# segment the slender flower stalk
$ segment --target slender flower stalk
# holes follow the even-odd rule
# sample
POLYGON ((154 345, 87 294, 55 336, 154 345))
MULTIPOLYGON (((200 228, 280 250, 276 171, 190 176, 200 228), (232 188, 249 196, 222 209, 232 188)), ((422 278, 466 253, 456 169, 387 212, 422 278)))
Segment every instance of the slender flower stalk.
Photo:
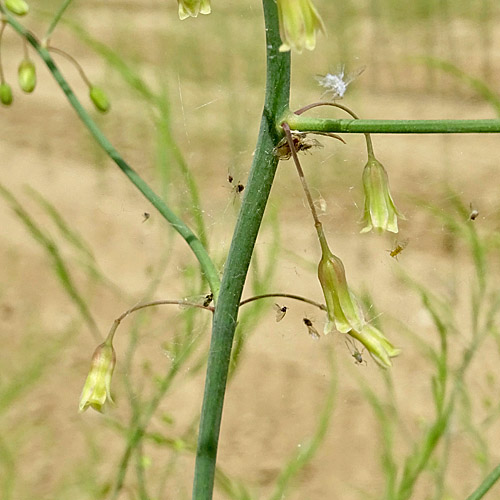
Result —
POLYGON ((282 52, 293 50, 301 53, 303 49, 314 50, 316 43, 316 32, 319 31, 325 33, 325 28, 322 20, 319 14, 311 0, 277 0, 279 21, 282 44, 279 50, 282 52))

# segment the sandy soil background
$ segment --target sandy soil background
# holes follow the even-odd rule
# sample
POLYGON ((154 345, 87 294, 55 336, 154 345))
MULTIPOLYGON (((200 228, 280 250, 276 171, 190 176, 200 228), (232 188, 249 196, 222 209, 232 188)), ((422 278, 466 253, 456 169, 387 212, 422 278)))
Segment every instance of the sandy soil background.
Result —
MULTIPOLYGON (((79 395, 96 341, 56 277, 51 260, 6 202, 0 198, 0 412, 0 483, 5 499, 107 498, 125 445, 121 428, 128 426, 132 413, 123 377, 130 374, 140 399, 153 394, 157 378, 172 362, 168 347, 184 312, 177 308, 157 310, 141 317, 140 324, 124 324, 115 344, 119 359, 113 386, 117 406, 104 416, 91 412, 77 414, 79 395), (126 374, 121 363, 134 331, 139 337, 131 372, 126 374)), ((334 141, 302 158, 316 198, 325 200, 323 221, 334 252, 343 259, 351 286, 372 296, 388 337, 404 350, 391 372, 400 425, 394 437, 397 456, 404 458, 433 414, 431 386, 432 367, 404 331, 414 330, 425 343, 437 345, 438 335, 417 294, 399 279, 402 270, 447 298, 461 328, 453 337, 452 352, 461 351, 471 334, 469 289, 474 271, 464 244, 452 244, 442 221, 414 202, 413 195, 449 210, 447 186, 480 212, 475 222, 480 233, 495 235, 499 228, 499 173, 500 141, 497 135, 409 136, 374 136, 375 151, 388 170, 395 201, 406 216, 397 239, 410 241, 397 262, 386 252, 396 244, 394 236, 358 235, 362 204, 361 173, 366 154, 362 137, 346 136, 347 146, 334 141)), ((93 142, 46 69, 37 61, 39 83, 32 96, 15 91, 13 107, 0 109, 0 181, 57 244, 102 334, 119 314, 147 296, 153 280, 159 279, 153 298, 180 298, 199 292, 196 265, 187 248, 93 142), (48 199, 91 249, 98 267, 114 286, 92 278, 81 259, 34 198, 31 189, 48 199)), ((324 317, 308 306, 286 302, 291 311, 277 324, 270 300, 256 325, 249 320, 244 353, 227 393, 219 457, 223 472, 246 483, 259 499, 270 496, 284 462, 312 436, 327 394, 332 372, 327 354, 334 352, 337 393, 333 416, 322 445, 284 499, 382 498, 384 479, 380 460, 381 428, 361 388, 365 384, 384 398, 384 377, 369 357, 367 366, 355 366, 342 337, 333 335, 313 342, 301 323, 305 315, 321 326, 324 317)), ((244 184, 251 163, 263 98, 264 45, 260 2, 218 2, 211 16, 179 22, 175 2, 118 1, 75 3, 65 16, 120 54, 159 93, 164 92, 170 107, 171 130, 199 186, 212 252, 221 268, 240 204, 227 181, 228 173, 244 184)), ((412 11, 376 2, 318 2, 330 35, 319 38, 317 51, 293 57, 292 107, 299 107, 317 99, 321 93, 313 77, 345 63, 348 69, 368 67, 352 86, 344 102, 365 118, 495 118, 495 110, 467 87, 408 58, 421 55, 443 56, 497 88, 500 77, 499 8, 491 2, 488 16, 460 1, 445 20, 435 13, 417 19, 412 11), (383 5, 375 18, 373 5, 383 5)), ((67 25, 59 26, 52 43, 74 55, 93 81, 106 89, 112 100, 112 112, 95 119, 131 165, 182 214, 186 213, 187 191, 178 170, 159 171, 155 112, 67 25)), ((291 162, 283 162, 279 169, 256 252, 260 269, 269 264, 276 271, 266 290, 301 294, 321 302, 321 291, 313 270, 320 255, 312 223, 291 162), (270 253, 277 238, 281 247, 276 257, 270 253)), ((449 429, 449 460, 445 492, 436 497, 431 470, 419 482, 412 498, 464 498, 500 457, 494 446, 483 459, 456 417, 449 429)), ((149 431, 178 437, 200 411, 205 366, 185 365, 152 419, 149 431)), ((194 462, 192 452, 172 449, 147 440, 143 452, 152 498, 189 499, 194 462), (162 495, 160 478, 171 467, 162 495)), ((498 399, 498 343, 487 338, 467 378, 475 415, 482 419, 485 398, 498 399)), ((14 33, 7 29, 2 48, 4 71, 13 84, 23 47, 14 33)), ((40 35, 58 2, 40 2, 26 23, 40 35)), ((68 61, 57 59, 78 96, 90 107, 84 86, 68 61)), ((192 335, 203 338, 197 349, 200 356, 209 343, 209 320, 198 319, 192 335)), ((133 465, 119 499, 138 498, 133 465)), ((499 442, 500 428, 496 422, 481 437, 486 443, 499 442)), ((489 276, 497 276, 498 258, 489 264, 489 276)))

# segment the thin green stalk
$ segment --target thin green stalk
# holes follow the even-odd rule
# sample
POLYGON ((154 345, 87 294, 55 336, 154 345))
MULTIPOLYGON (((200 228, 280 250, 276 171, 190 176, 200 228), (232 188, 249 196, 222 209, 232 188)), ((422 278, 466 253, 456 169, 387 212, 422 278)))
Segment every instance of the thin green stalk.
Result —
POLYGON ((421 134, 426 133, 430 134, 463 133, 500 133, 500 119, 456 120, 368 120, 362 119, 358 120, 342 119, 323 119, 298 116, 291 113, 283 117, 293 131, 340 133, 381 133, 404 134, 414 133, 421 134))
POLYGON ((4 20, 0 20, 0 84, 4 84, 5 82, 2 60, 1 55, 2 40, 4 31, 6 26, 6 22, 4 20))
POLYGON ((73 0, 64 0, 61 6, 54 17, 45 35, 44 40, 45 41, 49 40, 54 30, 61 18, 65 11, 72 1, 73 0))
POLYGON ((124 484, 125 477, 130 459, 135 449, 141 441, 146 431, 146 429, 150 421, 167 391, 170 387, 174 379, 185 362, 196 348, 197 344, 192 342, 183 349, 173 361, 168 373, 163 377, 159 383, 158 390, 149 403, 143 408, 142 415, 137 415, 132 422, 125 450, 118 467, 118 473, 112 496, 112 500, 117 500, 124 484))
MULTIPOLYGON (((335 102, 330 102, 320 101, 308 105, 294 112, 296 115, 300 115, 309 110, 315 107, 324 106, 330 106, 338 108, 344 111, 350 115, 356 120, 359 120, 359 118, 351 109, 346 106, 339 104, 335 102)), ((369 133, 364 133, 367 145, 367 152, 369 158, 374 158, 373 143, 372 145, 371 137, 369 133)), ((342 140, 339 136, 338 139, 342 140)))
POLYGON ((480 500, 491 488, 498 480, 500 477, 500 465, 496 466, 492 472, 487 476, 481 484, 466 500, 480 500))
POLYGON ((63 91, 71 105, 96 141, 129 179, 171 225, 184 239, 191 248, 197 259, 215 297, 217 297, 220 285, 219 273, 203 245, 190 228, 181 220, 131 167, 122 157, 105 136, 81 104, 55 64, 49 52, 38 42, 36 38, 3 9, 0 4, 0 12, 4 13, 9 24, 36 50, 63 91))
POLYGON ((279 53, 280 44, 278 16, 275 0, 263 0, 263 4, 266 27, 267 69, 266 94, 257 147, 224 271, 219 297, 214 316, 212 337, 208 361, 204 398, 201 416, 192 499, 197 500, 212 500, 217 451, 223 405, 233 339, 238 315, 239 304, 251 257, 279 159, 272 152, 279 139, 277 123, 278 116, 283 116, 288 107, 290 78, 290 53, 279 53))
POLYGON ((34 239, 39 243, 49 256, 52 262, 56 276, 61 283, 65 291, 76 305, 90 332, 96 341, 101 341, 102 337, 96 322, 89 308, 85 299, 80 293, 72 277, 69 267, 63 258, 57 244, 48 236, 23 207, 10 191, 9 191, 0 183, 0 197, 3 197, 9 204, 14 212, 24 225, 34 239))
POLYGON ((327 310, 325 305, 312 300, 305 297, 294 294, 284 293, 265 293, 267 294, 262 294, 251 297, 241 301, 240 303, 240 307, 244 305, 252 302, 258 300, 266 298, 276 298, 274 297, 286 298, 303 302, 314 306, 324 311, 327 310))

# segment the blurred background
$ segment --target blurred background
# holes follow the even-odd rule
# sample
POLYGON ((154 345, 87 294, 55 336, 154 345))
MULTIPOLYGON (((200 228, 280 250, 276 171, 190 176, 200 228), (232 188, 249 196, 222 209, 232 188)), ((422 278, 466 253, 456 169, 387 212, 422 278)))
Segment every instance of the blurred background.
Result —
MULTIPOLYGON (((242 308, 223 418, 215 499, 367 499, 371 498, 464 499, 499 461, 500 332, 498 322, 500 141, 497 134, 469 135, 373 135, 375 153, 388 171, 395 203, 406 216, 397 235, 359 235, 363 201, 361 176, 367 153, 363 136, 345 135, 346 145, 321 138, 322 147, 301 156, 332 250, 343 260, 350 285, 362 299, 368 315, 403 352, 389 372, 382 372, 366 354, 367 365, 355 366, 351 347, 339 333, 313 340, 301 320, 307 316, 321 332, 325 314, 308 305, 288 300, 261 300, 242 308), (283 320, 276 323, 275 301, 290 308, 283 320), (406 246, 396 261, 388 253, 399 244, 406 246)), ((95 144, 44 65, 33 52, 39 79, 32 96, 15 89, 13 106, 1 108, 0 239, 0 499, 190 499, 197 431, 210 330, 210 314, 167 305, 137 313, 123 321, 116 335, 117 366, 111 388, 116 404, 101 415, 91 410, 78 415, 78 401, 94 349, 120 314, 140 301, 158 299, 202 300, 209 291, 188 248, 95 144)), ((175 0, 158 2, 110 0, 106 2, 73 2, 50 42, 75 57, 93 83, 107 91, 113 109, 106 115, 91 113, 120 153, 205 241, 221 272, 240 204, 234 183, 245 184, 255 147, 264 95, 265 45, 261 2, 214 1, 212 15, 179 21, 175 0)), ((364 118, 383 119, 496 118, 500 113, 500 5, 494 0, 343 0, 315 0, 329 33, 318 37, 316 51, 292 55, 292 110, 318 100, 322 93, 315 76, 345 68, 346 75, 367 67, 351 84, 342 102, 364 118)), ((244 295, 278 292, 292 293, 323 301, 315 270, 320 256, 312 220, 291 161, 280 163, 244 295)), ((7 26, 2 43, 4 74, 14 88, 23 41, 7 26)), ((24 24, 41 38, 59 6, 59 1, 34 2, 24 24)), ((91 110, 87 89, 71 63, 53 55, 80 100, 91 110)), ((343 117, 340 110, 315 111, 316 116, 343 117)))

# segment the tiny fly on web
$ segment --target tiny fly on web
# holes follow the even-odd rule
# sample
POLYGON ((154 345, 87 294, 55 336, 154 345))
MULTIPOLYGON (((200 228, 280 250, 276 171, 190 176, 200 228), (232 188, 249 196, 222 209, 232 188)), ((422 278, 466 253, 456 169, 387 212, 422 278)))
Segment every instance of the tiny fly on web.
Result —
POLYGON ((409 240, 407 239, 400 243, 396 243, 394 249, 386 251, 389 252, 390 256, 398 260, 398 255, 405 249, 409 242, 409 240))
POLYGON ((326 95, 331 94, 331 99, 334 100, 343 98, 350 83, 363 73, 367 66, 363 66, 345 76, 345 66, 339 66, 335 74, 328 73, 325 75, 319 75, 315 77, 319 84, 326 89, 319 99, 323 99, 326 95))
POLYGON ((232 189, 236 195, 239 195, 245 188, 245 187, 242 183, 238 182, 235 181, 234 177, 230 174, 228 174, 228 181, 231 186, 232 189))
POLYGON ((276 312, 276 318, 275 316, 276 322, 280 322, 285 316, 288 309, 288 307, 286 306, 280 306, 279 304, 275 303, 274 306, 274 308, 276 312))
POLYGON ((209 307, 213 300, 213 293, 208 293, 210 294, 192 296, 186 297, 182 299, 182 303, 178 304, 181 309, 188 309, 192 304, 201 305, 204 307, 209 307))
MULTIPOLYGON (((305 133, 294 132, 290 135, 292 135, 292 141, 296 152, 305 152, 313 148, 320 148, 324 146, 317 140, 313 138, 309 138, 305 133)), ((292 152, 286 137, 283 137, 280 141, 276 146, 273 151, 275 156, 282 160, 289 160, 292 156, 292 152)))
POLYGON ((349 340, 353 348, 352 351, 346 339, 345 343, 351 355, 354 359, 356 365, 360 365, 365 364, 366 367, 367 365, 367 361, 363 359, 363 354, 365 350, 364 346, 361 352, 359 350, 354 342, 349 337, 349 340))
POLYGON ((309 334, 313 339, 318 340, 320 339, 320 336, 318 332, 309 318, 305 317, 304 316, 303 321, 303 322, 307 328, 309 334))

